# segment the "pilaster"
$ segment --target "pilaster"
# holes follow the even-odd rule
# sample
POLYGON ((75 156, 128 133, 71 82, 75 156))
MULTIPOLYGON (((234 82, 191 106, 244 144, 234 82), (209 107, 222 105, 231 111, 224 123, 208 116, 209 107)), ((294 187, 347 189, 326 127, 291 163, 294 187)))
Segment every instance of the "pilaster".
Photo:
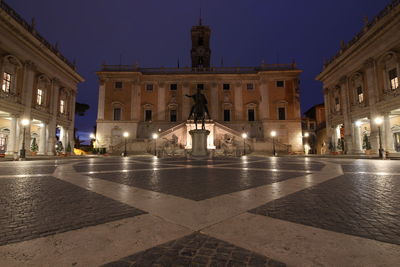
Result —
POLYGON ((157 100, 157 120, 161 121, 165 121, 166 102, 165 95, 166 97, 166 92, 165 83, 159 83, 158 87, 157 100))
POLYGON ((241 82, 238 82, 234 84, 234 104, 235 116, 235 120, 243 120, 243 103, 242 90, 242 86, 241 82))
POLYGON ((104 80, 100 80, 99 92, 98 107, 98 112, 97 119, 100 120, 104 120, 105 101, 105 82, 104 80))

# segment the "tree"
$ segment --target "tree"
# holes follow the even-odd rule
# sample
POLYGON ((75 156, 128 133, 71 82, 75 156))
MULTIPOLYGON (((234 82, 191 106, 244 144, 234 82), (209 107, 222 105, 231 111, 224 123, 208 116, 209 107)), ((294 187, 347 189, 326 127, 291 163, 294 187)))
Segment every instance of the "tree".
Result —
POLYGON ((75 109, 75 114, 79 116, 84 116, 86 111, 91 108, 90 107, 88 104, 80 103, 76 102, 75 109))
POLYGON ((36 138, 33 138, 31 146, 31 151, 33 152, 37 152, 38 150, 38 146, 36 140, 36 138))

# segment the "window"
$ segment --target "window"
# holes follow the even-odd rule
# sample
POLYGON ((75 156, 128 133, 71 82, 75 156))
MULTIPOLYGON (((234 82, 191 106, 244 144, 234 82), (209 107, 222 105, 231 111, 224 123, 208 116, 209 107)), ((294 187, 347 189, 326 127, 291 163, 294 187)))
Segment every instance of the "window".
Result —
POLYGON ((60 113, 63 114, 65 113, 65 101, 64 100, 60 100, 60 113))
POLYGON ((223 90, 230 90, 230 84, 223 84, 223 90))
POLYGON ((230 121, 230 110, 229 109, 225 109, 224 112, 224 121, 230 121))
POLYGON ((204 88, 204 84, 197 84, 197 89, 203 90, 204 88))
POLYGON ((364 96, 363 91, 361 86, 360 86, 358 87, 357 88, 357 97, 358 103, 363 103, 364 100, 364 96))
POLYGON ((152 110, 145 110, 145 121, 147 122, 152 121, 152 110))
POLYGON ((2 90, 7 93, 9 93, 11 89, 12 83, 12 78, 13 78, 11 74, 6 72, 4 72, 3 75, 3 79, 2 90))
POLYGON ((284 87, 284 81, 276 81, 276 87, 284 87))
POLYGON ((121 108, 114 108, 114 121, 120 121, 121 119, 121 108))
POLYGON ((336 97, 335 100, 335 111, 340 111, 340 104, 339 97, 336 97))
POLYGON ((177 89, 177 84, 171 84, 170 87, 171 92, 172 91, 176 91, 177 89))
POLYGON ((175 110, 170 110, 170 121, 172 122, 176 122, 177 120, 177 111, 175 110))
POLYGON ((247 86, 247 90, 253 90, 254 88, 254 84, 252 83, 248 83, 247 86))
POLYGON ((388 74, 389 74, 390 88, 393 90, 397 89, 398 87, 399 89, 399 82, 397 73, 397 69, 395 68, 393 69, 391 69, 388 74))
POLYGON ((310 128, 311 130, 315 130, 316 126, 315 128, 315 123, 314 122, 310 122, 310 128))
POLYGON ((150 91, 148 92, 153 91, 153 84, 147 84, 146 87, 146 91, 150 91))
POLYGON ((123 89, 123 82, 119 81, 117 82, 115 82, 115 88, 121 89, 122 87, 123 89))
POLYGON ((286 114, 285 107, 279 107, 278 110, 278 119, 281 120, 286 120, 286 114))
POLYGON ((201 46, 205 45, 204 44, 204 40, 203 37, 199 37, 198 41, 198 45, 201 46))
POLYGON ((37 89, 37 105, 43 105, 43 90, 41 89, 37 89))
POLYGON ((248 121, 255 121, 255 113, 254 109, 248 109, 248 121))

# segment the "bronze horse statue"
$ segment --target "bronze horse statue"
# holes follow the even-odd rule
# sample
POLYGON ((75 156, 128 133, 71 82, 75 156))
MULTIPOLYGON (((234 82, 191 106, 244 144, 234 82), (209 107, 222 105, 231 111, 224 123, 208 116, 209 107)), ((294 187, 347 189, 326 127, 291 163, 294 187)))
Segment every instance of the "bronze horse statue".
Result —
POLYGON ((190 120, 192 116, 197 130, 197 122, 201 120, 202 126, 201 130, 205 130, 205 121, 206 115, 210 118, 209 112, 207 106, 208 102, 204 95, 200 91, 200 89, 197 89, 197 93, 193 95, 187 95, 185 96, 193 98, 195 103, 194 104, 191 109, 188 119, 189 120, 190 120))

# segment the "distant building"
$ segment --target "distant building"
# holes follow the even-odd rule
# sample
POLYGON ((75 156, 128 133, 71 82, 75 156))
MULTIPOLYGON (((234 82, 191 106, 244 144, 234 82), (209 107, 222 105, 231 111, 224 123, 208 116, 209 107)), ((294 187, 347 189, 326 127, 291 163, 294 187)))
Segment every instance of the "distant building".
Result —
POLYGON ((303 114, 305 115, 302 119, 302 123, 303 141, 305 149, 305 154, 324 154, 327 148, 327 144, 325 144, 326 134, 326 129, 325 108, 324 104, 319 104, 312 107, 303 114))
POLYGON ((69 143, 73 149, 74 109, 78 83, 84 80, 76 71, 75 67, 64 58, 57 49, 46 41, 35 29, 34 21, 31 25, 25 21, 10 7, 4 1, 0 1, 0 91, 0 154, 13 154, 18 152, 22 146, 23 127, 20 122, 24 119, 30 124, 25 127, 25 143, 26 151, 30 150, 32 141, 36 143, 38 149, 37 153, 43 155, 54 155, 57 138, 62 142, 64 150, 69 143))
POLYGON ((382 137, 382 147, 391 154, 395 155, 400 152, 400 89, 399 85, 400 65, 400 1, 396 0, 390 3, 377 17, 370 21, 366 19, 364 28, 347 44, 342 42, 340 51, 334 58, 324 64, 324 70, 317 76, 317 80, 323 81, 325 102, 327 117, 327 142, 331 151, 335 152, 352 154, 365 153, 377 153, 379 146, 379 131, 377 121, 382 120, 383 122, 380 126, 382 137))
MULTIPOLYGON (((162 140, 176 138, 181 148, 191 149, 191 139, 188 131, 194 127, 192 122, 187 120, 193 100, 184 96, 194 94, 199 87, 208 99, 208 107, 212 120, 207 122, 207 129, 211 131, 208 140, 208 149, 220 148, 222 143, 228 139, 239 146, 243 143, 241 134, 246 133, 248 149, 264 151, 272 150, 270 131, 277 131, 277 143, 280 150, 287 152, 302 152, 300 105, 299 94, 299 76, 301 72, 294 64, 263 64, 257 67, 212 67, 211 62, 211 52, 210 45, 211 29, 200 22, 198 26, 193 26, 191 31, 192 47, 191 52, 192 66, 180 68, 141 68, 139 66, 103 65, 101 70, 97 73, 100 81, 96 145, 109 151, 121 151, 123 143, 123 132, 129 132, 129 141, 128 150, 144 150, 142 142, 151 139, 153 133, 158 133, 160 139, 158 146, 162 146, 162 140)), ((154 146, 148 144, 147 151, 154 146)))

